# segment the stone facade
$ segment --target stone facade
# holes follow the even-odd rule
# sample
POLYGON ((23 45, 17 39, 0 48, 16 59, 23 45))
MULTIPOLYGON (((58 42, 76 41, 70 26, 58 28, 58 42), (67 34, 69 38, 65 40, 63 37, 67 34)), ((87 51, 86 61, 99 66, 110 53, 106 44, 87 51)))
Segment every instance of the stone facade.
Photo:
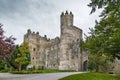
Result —
POLYGON ((119 73, 120 75, 120 60, 116 59, 114 63, 111 65, 114 65, 113 70, 115 73, 119 73))
MULTIPOLYGON (((31 32, 30 28, 24 36, 24 41, 25 41, 29 42, 30 50, 31 60, 31 64, 35 66, 36 69, 40 68, 51 69, 69 70, 82 70, 82 65, 84 60, 83 60, 82 56, 85 56, 82 53, 81 48, 82 34, 82 30, 73 25, 73 16, 72 12, 68 13, 66 10, 66 13, 62 13, 60 17, 60 21, 61 23, 60 27, 61 29, 61 33, 60 37, 61 38, 57 37, 54 39, 48 39, 46 35, 44 37, 40 36, 38 32, 31 32)), ((87 55, 85 59, 88 59, 88 57, 87 55)))

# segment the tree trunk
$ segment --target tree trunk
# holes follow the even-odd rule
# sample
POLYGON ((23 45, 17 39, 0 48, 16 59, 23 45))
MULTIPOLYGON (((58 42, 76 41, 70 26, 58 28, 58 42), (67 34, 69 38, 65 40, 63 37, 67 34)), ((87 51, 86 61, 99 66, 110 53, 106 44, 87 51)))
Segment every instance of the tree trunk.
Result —
POLYGON ((19 65, 19 71, 23 70, 22 69, 22 65, 20 63, 19 65))
POLYGON ((96 62, 96 72, 99 72, 99 63, 98 62, 100 61, 96 62))
POLYGON ((15 69, 15 67, 8 58, 5 58, 7 63, 10 68, 10 72, 12 69, 15 69))
POLYGON ((99 70, 99 65, 97 65, 96 68, 96 72, 100 71, 99 70))

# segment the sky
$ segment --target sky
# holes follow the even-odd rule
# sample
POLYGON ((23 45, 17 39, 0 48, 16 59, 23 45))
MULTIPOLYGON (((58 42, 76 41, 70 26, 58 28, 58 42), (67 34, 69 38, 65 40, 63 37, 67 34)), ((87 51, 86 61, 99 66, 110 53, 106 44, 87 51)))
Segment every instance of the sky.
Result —
POLYGON ((3 27, 6 36, 11 36, 11 35, 16 38, 15 44, 21 44, 23 41, 23 37, 26 33, 28 29, 31 29, 31 31, 35 31, 36 32, 38 31, 41 36, 47 35, 48 38, 54 38, 60 35, 60 17, 61 13, 66 11, 66 9, 69 13, 70 11, 73 13, 74 17, 74 25, 78 27, 83 30, 83 34, 88 34, 90 28, 94 27, 95 23, 95 20, 99 20, 99 17, 101 10, 98 10, 94 13, 90 15, 91 8, 86 5, 90 3, 90 0, 0 0, 0 24, 1 22, 4 26, 3 27))

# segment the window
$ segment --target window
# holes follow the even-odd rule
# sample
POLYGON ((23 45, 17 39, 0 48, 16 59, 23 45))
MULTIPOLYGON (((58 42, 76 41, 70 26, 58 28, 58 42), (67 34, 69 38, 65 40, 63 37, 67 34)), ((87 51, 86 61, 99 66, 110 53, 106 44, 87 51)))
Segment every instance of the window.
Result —
POLYGON ((55 67, 55 64, 53 64, 53 67, 55 67))
POLYGON ((37 49, 33 48, 33 52, 34 51, 37 49))
POLYGON ((33 59, 34 61, 34 56, 33 59))

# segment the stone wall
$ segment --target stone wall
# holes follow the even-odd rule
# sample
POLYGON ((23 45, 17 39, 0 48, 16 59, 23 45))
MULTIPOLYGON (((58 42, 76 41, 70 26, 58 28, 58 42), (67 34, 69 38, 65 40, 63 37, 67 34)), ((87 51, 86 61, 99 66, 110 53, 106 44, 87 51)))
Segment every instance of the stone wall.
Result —
POLYGON ((116 59, 114 63, 113 62, 114 67, 113 70, 115 73, 119 73, 120 75, 120 60, 116 59))

